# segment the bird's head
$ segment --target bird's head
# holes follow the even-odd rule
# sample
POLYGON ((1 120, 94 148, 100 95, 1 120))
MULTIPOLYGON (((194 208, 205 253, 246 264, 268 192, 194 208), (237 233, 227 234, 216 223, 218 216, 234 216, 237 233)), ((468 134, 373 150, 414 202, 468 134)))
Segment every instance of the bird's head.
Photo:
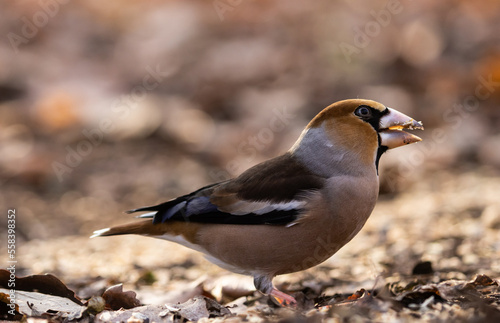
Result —
POLYGON ((303 160, 312 159, 306 156, 315 156, 312 169, 322 168, 317 163, 326 163, 336 167, 347 162, 357 164, 373 165, 377 167, 380 156, 389 149, 421 141, 421 138, 403 130, 423 129, 423 124, 404 114, 375 101, 359 99, 353 99, 336 102, 324 109, 309 123, 299 139, 289 151, 303 160))

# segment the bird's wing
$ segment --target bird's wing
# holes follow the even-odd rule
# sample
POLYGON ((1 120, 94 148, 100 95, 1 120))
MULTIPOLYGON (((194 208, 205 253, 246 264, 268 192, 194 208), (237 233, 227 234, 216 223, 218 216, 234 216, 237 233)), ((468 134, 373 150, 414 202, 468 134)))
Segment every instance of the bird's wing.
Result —
POLYGON ((185 221, 206 223, 241 224, 266 224, 289 225, 295 222, 305 210, 311 193, 320 189, 324 184, 324 179, 311 173, 291 155, 288 153, 252 167, 235 179, 206 186, 190 194, 182 196, 158 205, 136 209, 128 212, 151 211, 139 217, 153 218, 153 223, 163 223, 167 221, 185 221))

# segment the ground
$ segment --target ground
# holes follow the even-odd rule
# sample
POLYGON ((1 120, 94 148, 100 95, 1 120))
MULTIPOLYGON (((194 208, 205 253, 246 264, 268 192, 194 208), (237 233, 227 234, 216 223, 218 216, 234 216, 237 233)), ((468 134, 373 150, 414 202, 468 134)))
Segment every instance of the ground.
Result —
POLYGON ((500 237, 500 45, 500 2, 455 0, 433 1, 316 1, 314 6, 305 1, 118 1, 26 0, 0 3, 0 139, 1 234, 0 313, 4 315, 15 294, 18 313, 0 318, 55 321, 238 321, 433 322, 499 322, 500 237), (276 285, 297 297, 298 307, 283 307, 254 290, 251 278, 229 273, 207 262, 201 255, 172 243, 141 237, 116 237, 88 239, 94 230, 136 220, 123 212, 141 206, 154 204, 235 176, 253 165, 287 151, 313 116, 333 102, 350 98, 373 99, 424 122, 423 142, 389 151, 380 162, 380 200, 364 228, 352 241, 325 263, 303 272, 276 277, 276 285), (15 280, 16 294, 9 289, 15 280))
MULTIPOLYGON (((387 322, 424 320, 434 322, 479 320, 486 321, 500 318, 500 292, 498 284, 500 269, 498 231, 500 227, 500 203, 496 194, 500 181, 486 170, 458 173, 443 173, 431 179, 414 183, 402 193, 381 199, 368 222, 360 234, 337 254, 319 266, 300 273, 278 276, 276 284, 296 296, 299 301, 298 307, 280 307, 254 290, 251 278, 230 273, 207 262, 200 254, 169 242, 143 237, 128 236, 90 239, 84 236, 68 236, 45 240, 33 240, 22 244, 17 250, 17 274, 51 273, 60 279, 83 300, 102 295, 106 288, 119 283, 124 283, 124 290, 136 291, 139 302, 148 306, 135 308, 122 314, 129 317, 135 312, 146 311, 144 315, 165 312, 164 320, 180 319, 174 310, 168 311, 160 305, 184 303, 197 296, 206 296, 227 307, 231 313, 216 311, 213 320, 276 321, 289 317, 316 320, 327 318, 352 321, 382 321, 387 322)), ((96 316, 98 320, 115 319, 110 313, 120 313, 106 311, 96 316)), ((131 220, 128 215, 117 215, 125 220, 131 220)))

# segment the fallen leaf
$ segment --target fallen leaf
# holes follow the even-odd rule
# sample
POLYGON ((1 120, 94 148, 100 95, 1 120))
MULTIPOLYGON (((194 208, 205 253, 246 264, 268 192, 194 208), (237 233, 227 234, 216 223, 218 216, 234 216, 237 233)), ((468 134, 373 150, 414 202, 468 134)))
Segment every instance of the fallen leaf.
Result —
MULTIPOLYGON (((38 317, 45 313, 54 314, 58 314, 65 317, 70 317, 75 319, 80 317, 86 308, 78 304, 67 298, 58 296, 49 295, 37 292, 31 292, 16 290, 14 302, 19 307, 18 312, 25 315, 38 317)), ((0 293, 8 294, 10 290, 0 288, 0 293)))
MULTIPOLYGON (((23 277, 15 277, 15 287, 16 291, 21 291, 36 292, 66 298, 79 305, 83 305, 80 299, 76 296, 74 292, 68 288, 65 284, 56 277, 50 274, 43 275, 34 275, 23 277)), ((0 287, 9 288, 8 283, 11 275, 9 271, 0 268, 0 287)))
POLYGON ((489 286, 499 286, 498 282, 487 276, 482 274, 480 274, 476 276, 474 280, 468 283, 469 284, 475 286, 480 286, 484 287, 489 286))
POLYGON ((196 321, 202 318, 209 317, 217 317, 231 314, 230 310, 216 302, 217 301, 202 296, 198 296, 191 299, 184 303, 175 305, 167 304, 167 307, 169 311, 187 320, 192 321, 196 321))
POLYGON ((136 298, 136 293, 132 291, 128 291, 124 292, 123 289, 123 284, 118 284, 108 288, 103 294, 102 296, 106 302, 107 307, 114 310, 118 310, 122 308, 129 309, 140 306, 141 302, 136 298))
POLYGON ((136 307, 132 309, 124 309, 113 311, 106 310, 96 315, 94 323, 109 322, 161 322, 165 321, 165 316, 164 311, 168 311, 164 305, 150 305, 144 306, 136 307))
POLYGON ((198 296, 184 303, 180 304, 154 305, 142 306, 127 310, 123 309, 115 311, 104 311, 97 315, 95 321, 96 323, 105 322, 142 322, 181 321, 197 321, 203 318, 219 317, 232 314, 226 307, 225 307, 213 300, 202 296, 198 296))
POLYGON ((433 273, 434 271, 432 265, 433 264, 429 261, 423 261, 425 262, 420 262, 415 265, 412 271, 412 275, 429 275, 433 273))

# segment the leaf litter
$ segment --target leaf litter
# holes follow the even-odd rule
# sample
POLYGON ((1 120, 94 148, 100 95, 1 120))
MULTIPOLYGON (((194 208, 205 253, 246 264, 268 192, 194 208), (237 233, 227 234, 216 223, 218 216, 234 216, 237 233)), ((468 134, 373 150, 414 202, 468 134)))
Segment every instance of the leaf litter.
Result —
MULTIPOLYGON (((328 319, 365 322, 381 321, 385 322, 414 321, 438 322, 459 321, 499 321, 500 311, 498 224, 499 201, 491 193, 500 183, 498 179, 474 173, 465 173, 447 182, 448 174, 417 184, 393 198, 381 200, 362 232, 336 255, 321 265, 303 272, 277 277, 276 285, 292 294, 299 302, 297 307, 284 308, 254 290, 251 278, 230 273, 208 263, 201 255, 174 244, 141 237, 124 237, 90 240, 85 237, 64 237, 43 241, 28 241, 19 248, 20 260, 18 272, 49 272, 54 274, 16 277, 16 317, 3 314, 2 319, 37 318, 48 321, 128 321, 132 322, 239 321, 280 321, 284 319, 319 320, 328 319), (476 187, 472 195, 469 187, 476 187)), ((0 305, 3 310, 10 301, 7 283, 10 273, 0 270, 0 305)))

